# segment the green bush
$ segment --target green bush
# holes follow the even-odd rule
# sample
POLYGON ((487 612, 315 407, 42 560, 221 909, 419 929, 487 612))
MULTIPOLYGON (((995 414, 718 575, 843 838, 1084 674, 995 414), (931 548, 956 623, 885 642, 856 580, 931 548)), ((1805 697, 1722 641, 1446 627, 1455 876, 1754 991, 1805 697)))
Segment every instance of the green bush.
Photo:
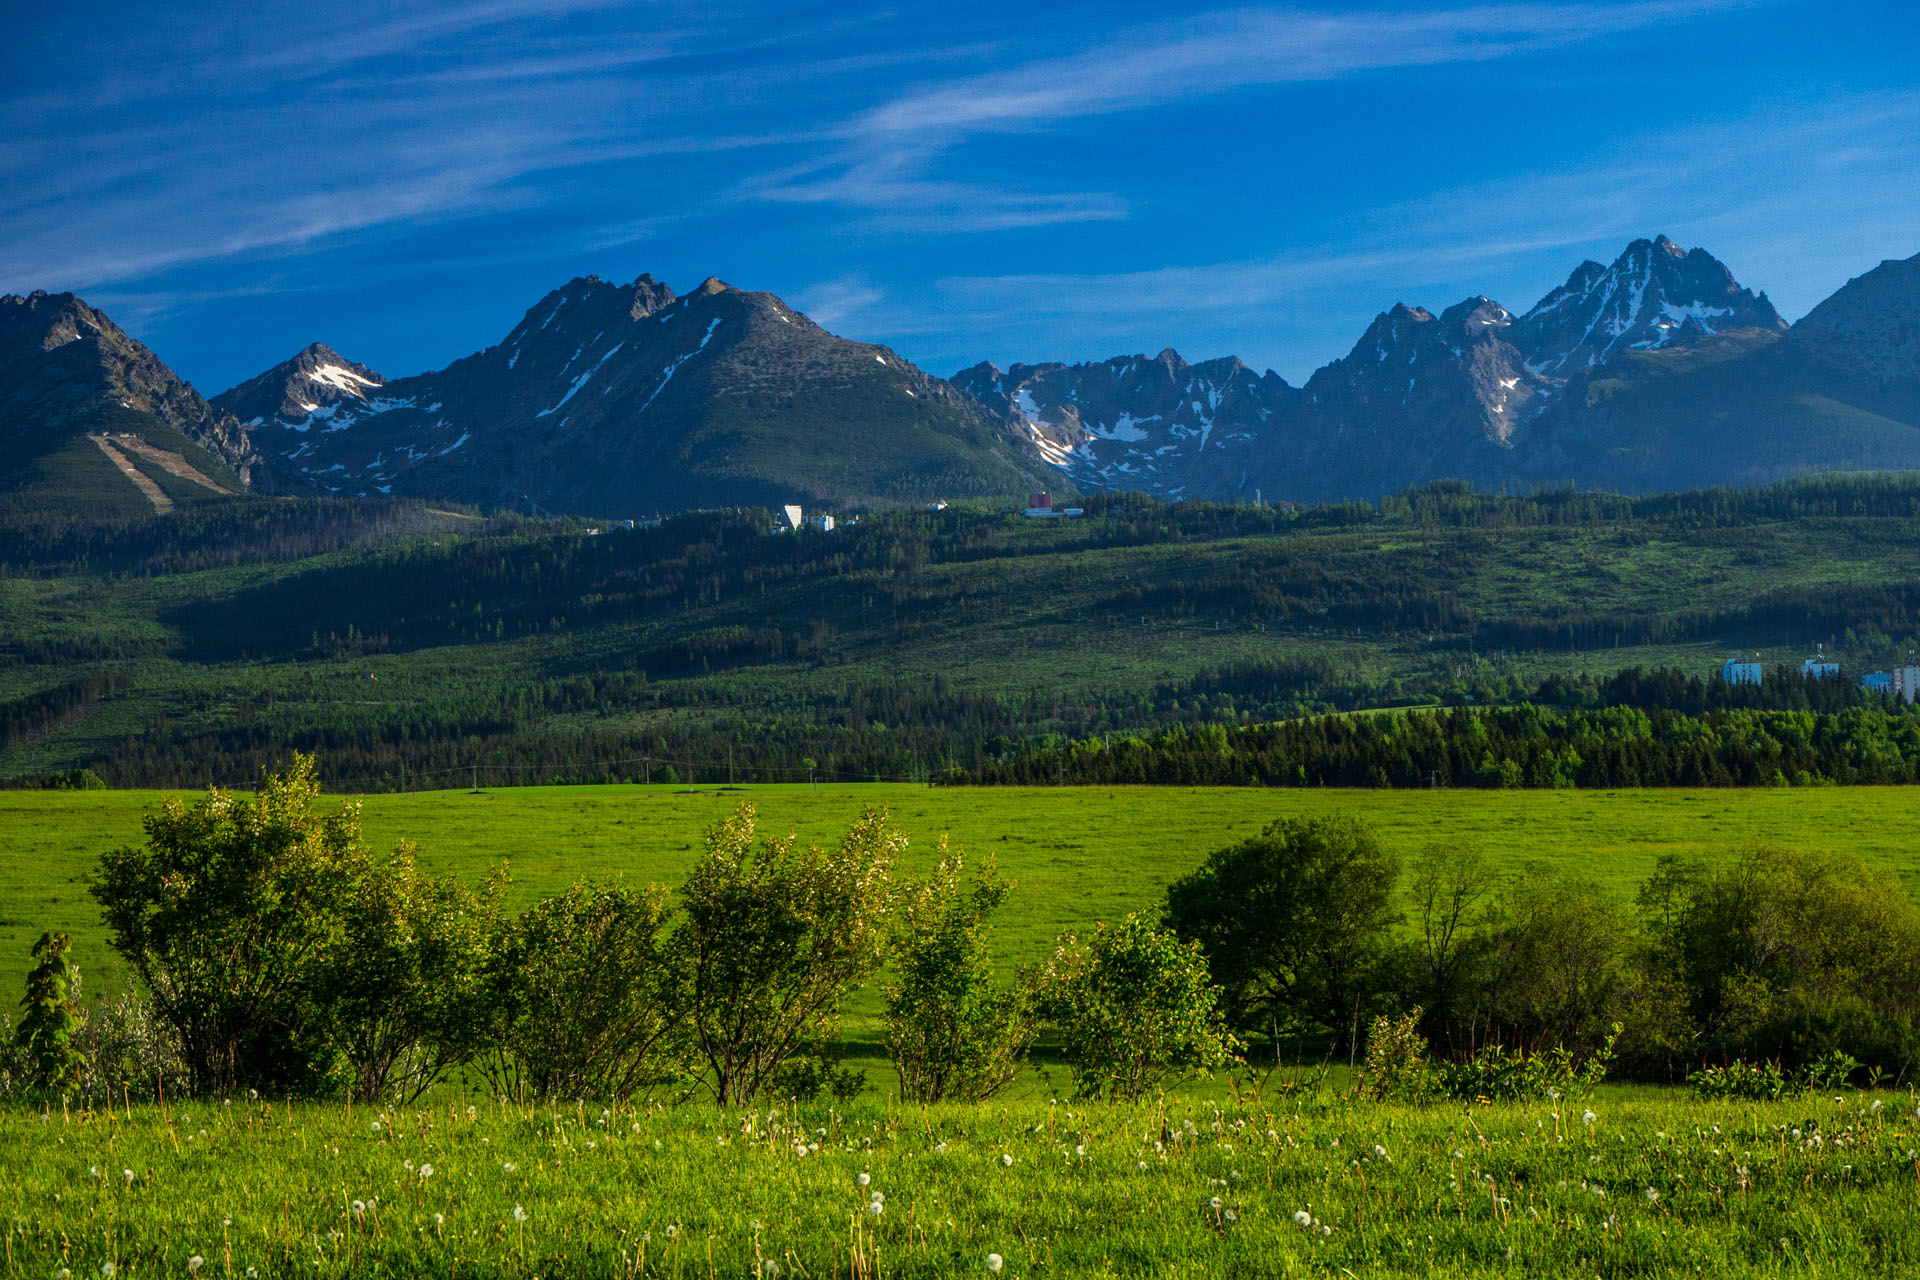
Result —
POLYGON ((1555 1100, 1566 1096, 1585 1097, 1606 1078, 1621 1029, 1617 1023, 1602 1045, 1582 1061, 1563 1045, 1534 1055, 1496 1045, 1485 1047, 1465 1061, 1439 1063, 1431 1075, 1435 1087, 1444 1096, 1463 1100, 1506 1099, 1555 1100))
POLYGON ((616 885, 575 884, 565 893, 541 901, 509 924, 493 962, 494 976, 487 990, 490 1048, 479 1060, 479 1067, 498 1093, 506 1096, 623 1101, 648 1088, 683 1075, 687 1061, 684 1034, 685 984, 666 941, 667 894, 656 887, 639 890, 616 885))
POLYGON ((1220 989, 1210 984, 1207 963, 1197 943, 1182 941, 1170 931, 1156 931, 1144 917, 1133 913, 1112 930, 1098 924, 1090 940, 1070 936, 1060 944, 1040 975, 1040 993, 1047 1019, 1058 1030, 1079 1097, 1106 1100, 1133 1100, 1168 1081, 1227 1065, 1242 1047, 1228 1026, 1220 1004, 1220 989))
POLYGON ((746 805, 707 832, 707 850, 682 891, 683 922, 675 935, 675 951, 686 975, 690 1033, 715 1098, 724 1105, 749 1102, 771 1086, 783 1064, 794 1057, 817 1056, 839 1036, 841 1006, 847 996, 876 973, 885 959, 895 893, 892 868, 907 838, 888 825, 886 812, 866 809, 836 850, 802 847, 791 837, 756 842, 753 806, 746 805))
POLYGON ((1418 1101, 1426 1097, 1432 1088, 1427 1042, 1418 1030, 1423 1011, 1418 1007, 1398 1017, 1381 1016, 1375 1019, 1369 1034, 1360 1087, 1365 1095, 1376 1100, 1418 1101))
POLYGON ((986 918, 1001 904, 1010 885, 997 875, 991 858, 969 881, 962 878, 963 858, 958 852, 943 856, 931 879, 906 890, 898 911, 893 956, 895 980, 887 989, 888 1051, 899 1075, 902 1099, 923 1103, 987 1100, 1011 1083, 1038 1027, 1032 998, 1024 983, 997 989, 984 933, 986 918))

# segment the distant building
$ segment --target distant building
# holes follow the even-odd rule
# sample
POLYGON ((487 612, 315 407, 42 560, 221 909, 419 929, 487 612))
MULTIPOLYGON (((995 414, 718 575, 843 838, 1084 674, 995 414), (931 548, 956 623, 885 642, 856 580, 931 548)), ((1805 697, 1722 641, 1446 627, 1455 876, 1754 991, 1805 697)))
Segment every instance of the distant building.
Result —
POLYGON ((1870 673, 1861 677, 1859 681, 1860 688, 1868 692, 1885 693, 1893 693, 1893 677, 1891 673, 1882 671, 1870 673))
POLYGON ((832 531, 835 527, 835 520, 834 516, 827 514, 813 516, 808 522, 812 527, 820 531, 832 531))
POLYGON ((1079 517, 1085 513, 1083 508, 1075 508, 1055 509, 1052 505, 1051 495, 1045 492, 1029 494, 1029 504, 1022 514, 1029 518, 1079 517))
POLYGON ((1904 665, 1894 669, 1891 674, 1892 692, 1908 703, 1913 703, 1920 694, 1920 666, 1904 665))
POLYGON ((1840 673, 1840 664, 1826 661, 1822 658, 1808 658, 1803 661, 1801 672, 1803 679, 1837 678, 1840 673))
POLYGON ((1723 681, 1730 685, 1760 685, 1763 681, 1763 666, 1759 661, 1745 662, 1735 659, 1729 659, 1723 664, 1722 673, 1723 681))
POLYGON ((804 512, 802 506, 797 504, 787 504, 782 507, 779 516, 778 522, 783 531, 796 531, 804 526, 804 512))

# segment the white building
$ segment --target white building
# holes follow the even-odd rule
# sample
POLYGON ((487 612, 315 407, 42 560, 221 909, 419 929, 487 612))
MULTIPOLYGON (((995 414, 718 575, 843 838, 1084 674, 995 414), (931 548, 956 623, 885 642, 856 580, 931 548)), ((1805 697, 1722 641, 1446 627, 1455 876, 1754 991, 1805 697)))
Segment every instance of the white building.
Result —
POLYGON ((780 523, 782 528, 787 531, 796 531, 804 526, 804 515, 803 506, 796 504, 787 504, 782 507, 780 514, 780 523))
POLYGON ((1913 703, 1920 694, 1920 666, 1907 665, 1894 668, 1891 674, 1892 680, 1892 691, 1907 703, 1913 703))

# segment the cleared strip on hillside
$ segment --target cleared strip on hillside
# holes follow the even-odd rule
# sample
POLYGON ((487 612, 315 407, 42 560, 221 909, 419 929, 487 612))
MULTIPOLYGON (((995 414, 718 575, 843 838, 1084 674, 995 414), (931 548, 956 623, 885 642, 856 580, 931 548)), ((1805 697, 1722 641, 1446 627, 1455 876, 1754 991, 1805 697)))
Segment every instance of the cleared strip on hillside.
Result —
POLYGON ((171 511, 174 505, 172 499, 165 494, 154 481, 140 472, 131 461, 103 436, 93 435, 88 438, 93 440, 110 461, 130 480, 151 503, 156 513, 165 514, 171 511))

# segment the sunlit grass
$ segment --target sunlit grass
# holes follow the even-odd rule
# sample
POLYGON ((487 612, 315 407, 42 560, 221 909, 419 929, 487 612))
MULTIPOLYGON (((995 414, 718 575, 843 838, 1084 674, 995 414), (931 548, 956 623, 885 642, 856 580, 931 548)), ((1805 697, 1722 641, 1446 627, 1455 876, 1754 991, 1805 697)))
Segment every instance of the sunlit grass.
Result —
POLYGON ((988 1255, 1001 1255, 1003 1276, 1495 1275, 1726 1276, 1911 1274, 1920 1261, 1920 1172, 1912 1097, 1851 1094, 1766 1105, 1710 1104, 1605 1091, 1595 1101, 1412 1108, 1329 1096, 1086 1107, 1067 1102, 921 1110, 874 1099, 848 1108, 520 1107, 447 1093, 431 1108, 388 1111, 233 1099, 93 1112, 0 1111, 0 1201, 7 1205, 5 1275, 183 1275, 263 1275, 769 1275, 989 1275, 988 1255))

